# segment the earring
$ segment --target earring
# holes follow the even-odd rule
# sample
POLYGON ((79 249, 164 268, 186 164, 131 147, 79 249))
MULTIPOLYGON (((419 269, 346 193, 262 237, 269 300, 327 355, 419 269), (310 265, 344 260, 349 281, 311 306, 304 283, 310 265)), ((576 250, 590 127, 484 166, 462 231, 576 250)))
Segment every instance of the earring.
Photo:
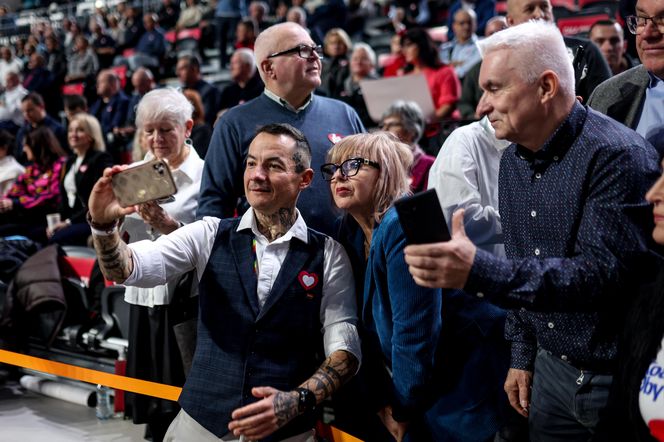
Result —
POLYGON ((193 143, 191 139, 192 138, 187 137, 184 142, 187 147, 192 148, 193 148, 193 143))

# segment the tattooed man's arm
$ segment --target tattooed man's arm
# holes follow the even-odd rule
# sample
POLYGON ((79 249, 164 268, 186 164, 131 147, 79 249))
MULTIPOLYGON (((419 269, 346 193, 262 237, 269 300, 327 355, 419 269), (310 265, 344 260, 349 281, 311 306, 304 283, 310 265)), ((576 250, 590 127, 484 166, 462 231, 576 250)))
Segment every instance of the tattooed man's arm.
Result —
POLYGON ((101 271, 106 279, 118 283, 124 282, 130 275, 133 270, 133 261, 132 254, 126 243, 122 240, 116 231, 114 234, 106 236, 98 236, 93 234, 93 243, 96 250, 101 271))
MULTIPOLYGON (((233 421, 229 423, 229 429, 237 436, 243 435, 250 440, 263 439, 299 415, 299 393, 295 391, 280 391, 270 387, 257 387, 252 389, 252 394, 262 400, 235 410, 232 414, 233 421)), ((327 358, 310 378, 299 386, 310 390, 316 396, 316 404, 320 404, 323 400, 335 392, 356 373, 359 363, 356 357, 348 351, 340 350, 334 352, 327 358)))

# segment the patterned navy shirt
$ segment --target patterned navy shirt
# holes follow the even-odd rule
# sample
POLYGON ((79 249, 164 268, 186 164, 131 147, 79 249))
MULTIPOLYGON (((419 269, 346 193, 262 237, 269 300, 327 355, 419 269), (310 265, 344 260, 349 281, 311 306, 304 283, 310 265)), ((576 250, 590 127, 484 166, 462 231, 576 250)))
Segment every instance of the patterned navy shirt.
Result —
POLYGON ((502 157, 499 178, 499 206, 503 227, 507 259, 502 259, 478 249, 465 290, 499 304, 516 309, 509 312, 505 335, 512 343, 512 367, 532 370, 537 345, 579 368, 604 371, 611 370, 616 351, 616 336, 620 329, 630 286, 635 286, 639 272, 650 260, 647 252, 653 225, 651 209, 643 196, 659 175, 658 156, 653 147, 636 133, 603 115, 576 103, 567 118, 538 152, 534 153, 518 145, 511 145, 502 157))

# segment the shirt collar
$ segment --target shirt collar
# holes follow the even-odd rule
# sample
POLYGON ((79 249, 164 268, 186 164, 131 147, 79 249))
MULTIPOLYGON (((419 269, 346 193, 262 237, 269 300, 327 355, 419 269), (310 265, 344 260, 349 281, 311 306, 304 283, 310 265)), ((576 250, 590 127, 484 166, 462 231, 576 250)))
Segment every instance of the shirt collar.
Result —
POLYGON ((540 150, 534 152, 522 146, 517 144, 515 153, 518 157, 531 163, 531 168, 543 170, 553 161, 559 161, 567 152, 577 138, 583 127, 587 116, 587 109, 576 100, 571 111, 563 122, 554 132, 544 144, 540 150))
POLYGON ((503 151, 512 144, 510 141, 506 140, 497 139, 495 135, 495 131, 493 127, 490 123, 487 116, 484 116, 478 123, 480 126, 489 137, 492 141, 492 146, 499 152, 503 151))
MULTIPOLYGON (((296 218, 295 222, 288 231, 284 235, 273 242, 274 243, 287 242, 294 238, 298 239, 304 243, 308 243, 308 229, 306 223, 296 207, 296 218)), ((249 208, 242 217, 238 225, 237 230, 238 232, 249 229, 251 230, 255 237, 260 238, 258 237, 264 238, 263 234, 258 231, 253 209, 249 208)))
POLYGON ((291 105, 288 102, 271 91, 266 87, 264 89, 264 93, 267 97, 271 99, 283 107, 293 112, 298 113, 306 109, 313 99, 313 93, 310 95, 308 100, 299 108, 295 108, 291 105))
POLYGON ((647 71, 649 76, 649 83, 648 88, 650 89, 655 88, 660 89, 664 89, 664 81, 649 71, 647 71))

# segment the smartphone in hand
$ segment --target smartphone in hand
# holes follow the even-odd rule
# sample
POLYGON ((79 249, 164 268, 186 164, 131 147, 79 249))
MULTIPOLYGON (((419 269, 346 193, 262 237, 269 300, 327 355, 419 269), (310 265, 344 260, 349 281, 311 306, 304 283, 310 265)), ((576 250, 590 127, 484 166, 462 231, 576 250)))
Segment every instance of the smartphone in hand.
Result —
POLYGON ((112 185, 113 191, 121 206, 124 207, 140 204, 150 201, 167 199, 174 200, 172 194, 178 192, 169 168, 165 161, 156 159, 134 166, 128 168, 112 176, 112 185))
POLYGON ((438 242, 449 241, 451 238, 444 215, 437 196, 436 190, 434 188, 397 200, 394 204, 398 214, 399 220, 405 235, 407 244, 424 244, 438 242))

